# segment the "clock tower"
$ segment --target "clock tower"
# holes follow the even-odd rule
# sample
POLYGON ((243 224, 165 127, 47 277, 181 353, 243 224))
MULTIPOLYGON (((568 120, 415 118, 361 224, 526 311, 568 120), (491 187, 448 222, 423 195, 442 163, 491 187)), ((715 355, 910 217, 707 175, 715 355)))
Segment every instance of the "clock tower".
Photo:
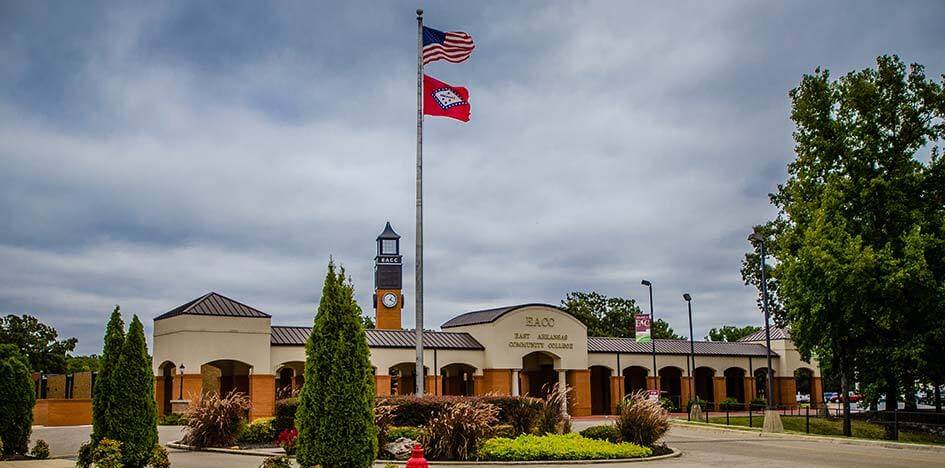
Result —
POLYGON ((399 251, 399 241, 400 237, 392 228, 388 221, 383 231, 377 238, 377 254, 375 258, 375 275, 373 305, 376 311, 376 329, 401 329, 401 312, 404 300, 402 292, 402 257, 399 251))

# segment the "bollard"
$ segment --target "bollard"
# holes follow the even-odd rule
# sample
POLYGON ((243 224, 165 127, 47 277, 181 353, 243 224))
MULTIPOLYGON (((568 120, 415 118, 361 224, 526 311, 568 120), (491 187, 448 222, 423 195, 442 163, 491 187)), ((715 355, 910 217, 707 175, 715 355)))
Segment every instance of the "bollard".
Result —
POLYGON ((726 409, 726 425, 730 425, 730 416, 728 406, 726 409))
POLYGON ((428 462, 424 457, 424 452, 422 447, 417 443, 413 448, 410 459, 406 462, 406 468, 429 468, 428 462))
POLYGON ((898 401, 895 408, 894 409, 894 428, 895 440, 899 441, 899 436, 898 415, 898 401))
POLYGON ((810 411, 809 405, 806 409, 805 415, 806 419, 806 433, 810 433, 810 411))
POLYGON ((749 427, 753 427, 752 407, 750 404, 749 407, 749 427))

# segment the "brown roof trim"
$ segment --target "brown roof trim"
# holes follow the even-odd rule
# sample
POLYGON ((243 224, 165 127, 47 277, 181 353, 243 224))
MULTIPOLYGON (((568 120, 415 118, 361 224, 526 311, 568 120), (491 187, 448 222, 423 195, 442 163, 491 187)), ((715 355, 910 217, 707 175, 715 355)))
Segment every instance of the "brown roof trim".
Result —
POLYGON ((155 321, 161 320, 177 316, 184 315, 221 316, 243 318, 271 318, 271 316, 257 309, 227 297, 215 292, 210 292, 202 296, 186 303, 154 318, 155 321))

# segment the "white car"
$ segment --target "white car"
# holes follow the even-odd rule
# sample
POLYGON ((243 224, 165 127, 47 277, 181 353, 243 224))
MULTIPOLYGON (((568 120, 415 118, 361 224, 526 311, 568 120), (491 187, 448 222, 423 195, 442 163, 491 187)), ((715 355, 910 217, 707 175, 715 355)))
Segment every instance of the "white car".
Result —
POLYGON ((799 403, 810 403, 810 396, 809 394, 805 394, 797 393, 796 396, 796 401, 799 403))

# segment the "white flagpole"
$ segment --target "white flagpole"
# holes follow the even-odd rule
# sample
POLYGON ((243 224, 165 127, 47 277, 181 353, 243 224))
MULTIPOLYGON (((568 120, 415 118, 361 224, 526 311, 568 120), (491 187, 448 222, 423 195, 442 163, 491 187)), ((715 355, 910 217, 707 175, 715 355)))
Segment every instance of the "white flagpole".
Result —
POLYGON ((417 62, 417 151, 416 174, 416 239, 415 282, 416 293, 415 306, 415 327, 416 349, 415 390, 417 395, 423 395, 424 391, 423 334, 423 226, 422 189, 422 163, 423 109, 423 62, 422 55, 423 43, 422 39, 423 31, 423 9, 417 9, 418 47, 417 62))

